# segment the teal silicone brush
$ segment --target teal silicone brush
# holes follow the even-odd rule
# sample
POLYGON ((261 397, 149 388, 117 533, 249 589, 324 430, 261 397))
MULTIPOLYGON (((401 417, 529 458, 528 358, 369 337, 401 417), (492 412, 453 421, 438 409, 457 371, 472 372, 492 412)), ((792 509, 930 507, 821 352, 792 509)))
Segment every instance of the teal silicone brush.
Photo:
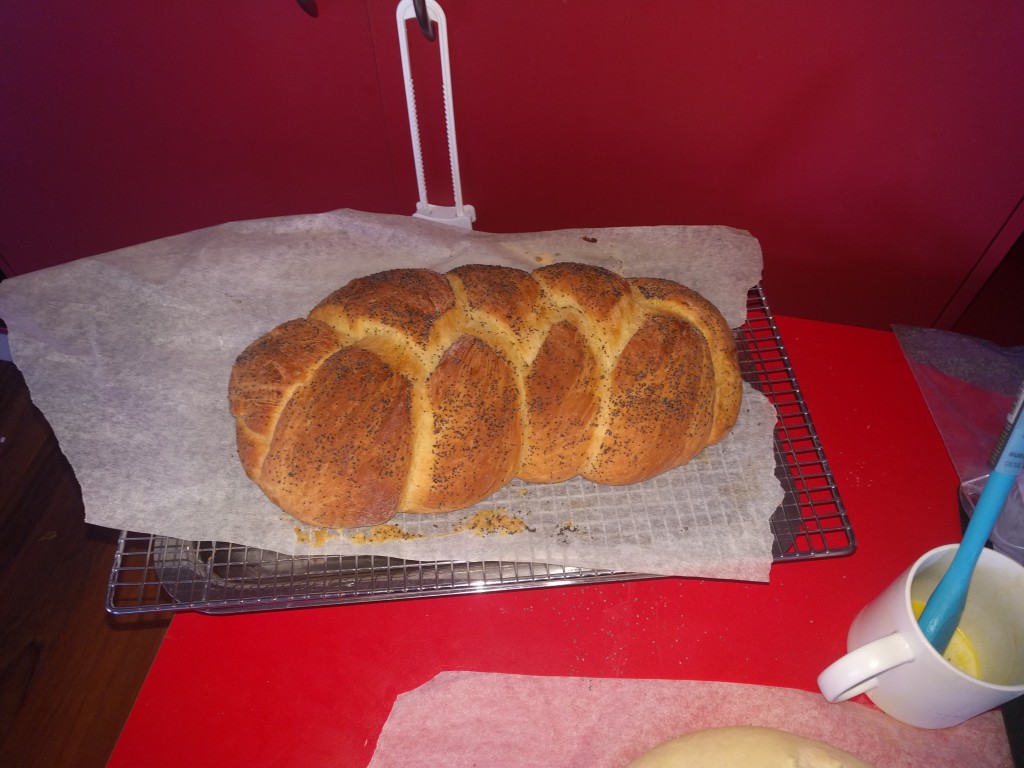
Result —
POLYGON ((1024 464, 1024 420, 1019 415, 995 465, 985 484, 965 533, 950 566, 928 600, 919 620, 919 624, 927 639, 940 653, 944 653, 960 621, 971 579, 979 557, 989 538, 1014 483, 1024 464))

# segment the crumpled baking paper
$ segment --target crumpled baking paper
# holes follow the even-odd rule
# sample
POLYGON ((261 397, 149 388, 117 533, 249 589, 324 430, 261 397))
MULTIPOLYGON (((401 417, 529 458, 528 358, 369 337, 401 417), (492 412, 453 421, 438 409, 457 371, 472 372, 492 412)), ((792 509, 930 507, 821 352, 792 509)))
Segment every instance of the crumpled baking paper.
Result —
POLYGON ((539 766, 621 768, 662 742, 698 730, 728 726, 758 726, 778 729, 838 747, 879 768, 958 767, 1009 768, 1013 765, 1002 717, 991 711, 950 729, 928 730, 908 726, 871 707, 852 702, 830 704, 819 694, 792 689, 734 683, 674 680, 554 677, 455 671, 441 673, 420 687, 398 697, 379 738, 369 768, 433 768, 438 765, 467 766, 500 764, 505 768, 532 768, 539 766))
POLYGON ((410 217, 342 211, 228 223, 68 263, 0 282, 0 315, 8 325, 12 356, 25 377, 33 399, 50 423, 81 484, 87 523, 187 540, 218 540, 294 555, 378 555, 423 560, 534 562, 665 575, 767 580, 773 555, 769 519, 783 498, 771 446, 776 413, 764 396, 747 386, 742 415, 732 435, 681 468, 632 487, 610 488, 575 479, 554 485, 514 483, 469 510, 438 515, 398 515, 384 532, 312 530, 279 511, 243 473, 235 448, 234 423, 228 411, 227 384, 235 357, 252 341, 283 321, 305 316, 327 294, 356 277, 389 268, 418 266, 444 271, 466 263, 504 264, 529 270, 555 261, 579 261, 603 266, 626 276, 660 276, 686 283, 717 305, 734 328, 744 323, 747 290, 761 279, 760 245, 749 234, 725 227, 634 227, 509 234, 469 232, 410 217), (481 511, 509 524, 481 531, 461 530, 481 511))

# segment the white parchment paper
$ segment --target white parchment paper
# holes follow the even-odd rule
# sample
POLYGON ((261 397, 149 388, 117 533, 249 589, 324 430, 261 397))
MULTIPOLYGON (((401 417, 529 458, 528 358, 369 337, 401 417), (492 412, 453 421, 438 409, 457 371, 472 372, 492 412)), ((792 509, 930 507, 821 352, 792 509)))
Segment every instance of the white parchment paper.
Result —
POLYGON ((353 531, 312 531, 280 512, 243 473, 235 449, 234 424, 227 407, 227 385, 234 359, 249 343, 281 322, 306 315, 324 296, 356 277, 389 268, 418 266, 444 271, 468 263, 504 264, 529 270, 555 261, 579 261, 603 266, 626 276, 662 276, 687 284, 716 304, 734 328, 745 320, 747 290, 761 279, 760 245, 749 234, 725 227, 641 227, 507 234, 468 232, 412 218, 343 211, 229 223, 69 263, 0 282, 0 315, 8 325, 12 356, 25 377, 34 401, 49 421, 81 484, 88 523, 191 540, 222 540, 288 554, 373 554, 421 560, 492 560, 538 562, 669 575, 768 580, 772 542, 768 520, 783 498, 771 447, 776 411, 765 398, 748 386, 740 421, 730 436, 683 467, 637 486, 606 488, 578 479, 550 486, 514 483, 470 510, 440 515, 398 515, 392 522, 402 539, 360 544, 353 531), (525 524, 522 533, 481 535, 459 529, 480 510, 493 510, 525 524))
POLYGON ((419 688, 399 696, 379 738, 370 768, 501 765, 505 768, 533 768, 537 766, 620 768, 664 741, 702 729, 731 726, 758 726, 778 729, 836 746, 879 768, 961 768, 1010 768, 1013 763, 1001 716, 994 710, 952 728, 929 730, 906 725, 871 707, 852 702, 831 705, 819 694, 800 690, 723 682, 554 677, 452 671, 443 672, 419 688))

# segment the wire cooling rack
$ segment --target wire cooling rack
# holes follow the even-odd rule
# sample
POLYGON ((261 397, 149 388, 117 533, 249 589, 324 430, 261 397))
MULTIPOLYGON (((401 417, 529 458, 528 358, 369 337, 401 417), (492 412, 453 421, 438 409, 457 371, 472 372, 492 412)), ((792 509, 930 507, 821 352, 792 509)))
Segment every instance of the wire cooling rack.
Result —
MULTIPOLYGON (((293 556, 224 542, 190 541, 124 531, 119 538, 108 588, 107 610, 114 614, 193 610, 217 614, 304 606, 341 604, 494 591, 656 578, 645 574, 518 562, 412 561, 380 556, 293 556)), ((838 557, 852 553, 856 547, 854 534, 762 289, 756 285, 748 294, 746 323, 736 332, 743 378, 774 402, 778 415, 775 438, 776 472, 785 493, 783 502, 771 518, 774 562, 838 557)))

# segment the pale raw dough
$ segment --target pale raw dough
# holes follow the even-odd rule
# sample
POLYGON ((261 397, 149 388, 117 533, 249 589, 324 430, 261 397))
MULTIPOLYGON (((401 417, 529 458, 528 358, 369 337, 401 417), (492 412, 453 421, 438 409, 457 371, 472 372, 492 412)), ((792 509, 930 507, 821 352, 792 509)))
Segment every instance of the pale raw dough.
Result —
POLYGON ((872 768, 869 764, 843 751, 820 742, 772 728, 749 726, 736 726, 710 729, 694 732, 660 744, 630 763, 628 768, 872 768))

